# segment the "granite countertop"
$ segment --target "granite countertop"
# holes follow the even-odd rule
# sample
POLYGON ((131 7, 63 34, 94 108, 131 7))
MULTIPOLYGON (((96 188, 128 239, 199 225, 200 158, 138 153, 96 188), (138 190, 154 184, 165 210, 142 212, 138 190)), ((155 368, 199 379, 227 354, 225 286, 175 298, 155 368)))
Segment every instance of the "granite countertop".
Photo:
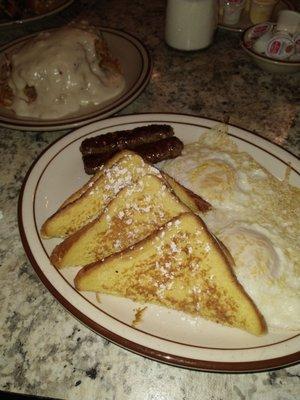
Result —
MULTIPOLYGON (((200 372, 168 366, 136 355, 109 342, 91 331, 66 312, 41 283, 26 258, 19 236, 17 221, 17 203, 19 191, 26 172, 37 155, 48 145, 66 132, 20 132, 0 127, 0 168, 1 172, 0 201, 0 282, 0 390, 69 399, 130 400, 185 400, 194 399, 209 400, 236 399, 293 400, 300 397, 300 365, 269 372, 245 374, 221 374, 200 372)), ((165 1, 121 0, 103 0, 99 2, 85 1, 85 16, 92 22, 130 32, 147 45, 153 59, 154 67, 149 85, 139 97, 119 114, 150 112, 180 112, 222 120, 229 116, 231 123, 258 133, 298 155, 300 151, 299 88, 299 75, 281 76, 272 75, 255 67, 239 47, 239 34, 218 29, 213 46, 202 52, 185 53, 170 49, 164 43, 164 23, 165 1)), ((0 42, 4 43, 25 33, 37 31, 42 28, 57 26, 82 14, 77 0, 69 9, 57 16, 28 25, 0 30, 0 42)))

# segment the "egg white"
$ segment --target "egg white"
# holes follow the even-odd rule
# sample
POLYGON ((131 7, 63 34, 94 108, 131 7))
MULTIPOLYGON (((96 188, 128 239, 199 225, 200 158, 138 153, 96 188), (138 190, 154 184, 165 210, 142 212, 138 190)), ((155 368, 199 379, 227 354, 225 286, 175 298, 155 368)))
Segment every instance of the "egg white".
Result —
POLYGON ((300 189, 291 186, 286 182, 279 181, 255 161, 249 154, 239 151, 236 145, 225 132, 219 129, 213 129, 201 136, 198 142, 185 146, 182 156, 164 163, 162 169, 190 189, 212 204, 213 209, 202 217, 210 230, 222 241, 229 250, 235 262, 235 272, 238 279, 257 306, 266 320, 269 330, 276 328, 292 330, 300 330, 300 269, 298 244, 300 235, 300 189))

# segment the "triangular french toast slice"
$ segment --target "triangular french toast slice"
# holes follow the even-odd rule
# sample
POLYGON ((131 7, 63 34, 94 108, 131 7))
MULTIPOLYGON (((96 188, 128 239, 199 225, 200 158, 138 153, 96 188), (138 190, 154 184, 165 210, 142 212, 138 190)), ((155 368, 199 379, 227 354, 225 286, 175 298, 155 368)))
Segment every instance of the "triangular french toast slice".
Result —
MULTIPOLYGON (((159 171, 163 177, 167 182, 177 196, 185 204, 195 213, 204 213, 210 210, 212 207, 210 204, 198 195, 194 193, 190 190, 183 186, 172 177, 165 172, 159 171)), ((61 208, 74 201, 87 191, 94 183, 103 173, 103 169, 109 168, 114 164, 118 162, 122 157, 132 154, 136 156, 138 155, 132 151, 128 150, 123 150, 116 154, 104 164, 100 167, 96 174, 92 176, 87 183, 74 193, 65 200, 60 207, 61 208)))
MULTIPOLYGON (((61 237, 66 237, 76 232, 99 215, 110 201, 122 188, 135 181, 146 174, 161 175, 158 169, 143 161, 142 157, 131 151, 127 150, 123 150, 110 159, 89 181, 67 199, 57 211, 45 221, 41 229, 41 234, 43 238, 61 237)), ((205 212, 210 209, 210 205, 198 196, 184 188, 172 178, 169 177, 168 183, 175 190, 182 202, 192 206, 199 212, 205 212), (197 198, 197 204, 195 201, 195 195, 197 198)))
POLYGON ((266 330, 265 321, 250 298, 236 279, 230 264, 218 243, 209 232, 200 218, 191 213, 183 213, 170 221, 154 233, 125 251, 115 254, 103 260, 87 265, 79 271, 75 279, 75 287, 81 291, 92 291, 124 297, 143 303, 153 303, 188 313, 195 316, 200 316, 221 324, 242 329, 256 335, 262 335, 266 330))
POLYGON ((171 191, 163 179, 153 175, 146 175, 138 181, 120 190, 116 196, 108 205, 101 215, 72 235, 67 238, 54 249, 50 258, 53 265, 59 268, 72 266, 85 265, 108 256, 116 252, 121 251, 130 246, 143 239, 154 231, 177 215, 190 211, 171 191))
POLYGON ((142 176, 146 174, 160 174, 157 169, 145 163, 141 157, 132 152, 125 151, 123 156, 118 161, 107 167, 104 167, 96 180, 91 182, 90 186, 77 198, 73 201, 68 203, 46 220, 41 229, 41 234, 43 238, 60 237, 65 237, 77 231, 82 227, 95 218, 102 212, 104 208, 122 188, 137 180, 142 176))

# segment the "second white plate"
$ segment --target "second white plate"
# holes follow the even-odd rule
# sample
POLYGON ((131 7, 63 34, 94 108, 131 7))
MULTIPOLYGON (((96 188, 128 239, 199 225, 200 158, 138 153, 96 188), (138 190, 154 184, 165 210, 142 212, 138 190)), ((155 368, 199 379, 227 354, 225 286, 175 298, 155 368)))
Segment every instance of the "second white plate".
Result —
MULTIPOLYGON (((70 116, 53 120, 43 120, 31 118, 18 117, 10 110, 0 106, 0 125, 18 130, 37 131, 47 131, 60 130, 78 127, 99 120, 106 118, 111 115, 116 113, 129 104, 141 93, 148 83, 151 75, 152 65, 149 53, 144 45, 135 37, 125 32, 108 28, 102 28, 101 31, 113 55, 120 61, 125 77, 125 88, 121 94, 97 107, 82 110, 70 116)), ((6 53, 11 53, 21 46, 37 34, 33 34, 19 39, 6 45, 0 49, 0 56, 6 53)))

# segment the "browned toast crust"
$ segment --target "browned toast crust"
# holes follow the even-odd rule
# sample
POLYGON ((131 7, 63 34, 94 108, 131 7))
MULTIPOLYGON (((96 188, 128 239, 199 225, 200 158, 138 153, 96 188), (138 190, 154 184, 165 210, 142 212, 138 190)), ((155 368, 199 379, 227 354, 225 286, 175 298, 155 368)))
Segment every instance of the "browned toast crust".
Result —
MULTIPOLYGON (((94 189, 104 173, 112 166, 116 165, 119 160, 124 159, 120 156, 129 157, 129 156, 138 157, 138 160, 147 168, 148 174, 150 170, 157 175, 162 176, 159 170, 151 166, 151 164, 145 163, 140 156, 131 151, 123 150, 115 155, 112 159, 107 162, 104 167, 81 188, 68 198, 57 211, 46 220, 42 226, 41 230, 41 234, 44 238, 53 237, 52 233, 49 235, 49 228, 54 221, 64 215, 70 215, 67 213, 73 213, 73 206, 76 208, 79 202, 87 200, 88 196, 93 193, 94 189), (116 163, 115 163, 111 160, 116 160, 116 163)), ((210 205, 198 196, 182 186, 172 178, 169 177, 166 181, 173 190, 173 191, 182 202, 192 209, 193 212, 205 212, 210 209, 210 205), (182 198, 180 194, 184 194, 182 198)), ((71 226, 60 235, 58 234, 54 236, 63 237, 68 236, 76 231, 96 217, 103 210, 100 210, 95 214, 86 219, 84 224, 74 230, 71 226)), ((167 177, 166 173, 163 177, 167 177)), ((110 201, 109 199, 106 204, 110 201)))
POLYGON ((56 246, 52 252, 50 257, 50 261, 56 268, 60 268, 60 264, 61 260, 64 256, 69 250, 76 241, 87 231, 94 225, 97 223, 98 219, 95 219, 84 226, 79 230, 68 237, 62 242, 56 246))
POLYGON ((203 213, 205 213, 211 210, 212 208, 211 204, 209 203, 201 197, 193 192, 189 189, 183 186, 177 181, 175 179, 165 172, 160 171, 162 172, 161 173, 164 178, 178 197, 181 197, 178 192, 180 191, 186 194, 190 201, 188 205, 191 210, 196 213, 198 212, 203 213))
MULTIPOLYGON (((265 321, 263 317, 250 297, 238 281, 235 275, 230 262, 224 253, 220 245, 209 232, 206 226, 199 217, 190 213, 183 213, 182 216, 187 214, 192 218, 199 222, 210 238, 215 244, 215 248, 227 266, 227 275, 225 278, 230 280, 231 284, 242 294, 245 301, 256 316, 258 326, 256 330, 255 334, 260 335, 265 333, 267 329, 265 321)), ((116 265, 121 257, 134 258, 137 252, 145 247, 147 243, 151 242, 161 230, 161 229, 154 232, 146 238, 142 240, 135 245, 119 253, 112 255, 101 261, 89 264, 81 269, 78 273, 75 279, 75 287, 79 290, 84 290, 81 284, 81 279, 85 277, 101 267, 105 263, 112 261, 116 261, 116 265)), ((213 286, 209 286, 208 291, 209 294, 206 299, 206 305, 215 312, 215 316, 214 321, 230 326, 234 326, 232 318, 232 313, 234 316, 234 304, 229 303, 220 305, 219 296, 222 296, 222 292, 213 286)), ((179 302, 174 308, 189 312, 190 309, 185 307, 184 301, 179 302)), ((153 301, 153 296, 149 293, 148 300, 155 303, 157 301, 153 301)), ((173 221, 174 222, 179 217, 176 217, 163 227, 164 228, 173 221)), ((136 300, 135 296, 130 296, 130 291, 128 296, 134 300, 136 300)), ((147 303, 147 293, 143 294, 147 303)), ((205 283, 209 285, 209 278, 205 283)))
MULTIPOLYGON (((184 211, 188 212, 189 208, 183 204, 168 185, 163 178, 149 174, 144 176, 140 181, 120 190, 117 196, 113 198, 102 213, 93 221, 89 223, 57 245, 50 256, 50 260, 56 268, 90 263, 92 257, 104 258, 111 247, 109 242, 103 249, 104 234, 106 242, 112 239, 118 239, 120 248, 128 247, 148 235, 151 231, 155 230, 177 214, 178 215, 184 211), (86 233, 90 234, 89 239, 90 248, 89 249, 89 261, 81 262, 85 259, 85 248, 83 248, 80 254, 76 253, 76 259, 72 258, 73 262, 67 261, 65 257, 70 255, 70 249, 74 250, 76 245, 82 246, 80 239, 85 237, 86 233), (98 231, 92 228, 97 224, 102 227, 105 220, 111 221, 106 226, 104 230, 98 231), (124 199, 128 199, 129 203, 125 210, 123 206, 124 199), (142 224, 138 217, 142 213, 147 218, 142 220, 142 224), (95 241, 96 236, 101 243, 97 244, 95 241), (124 218, 127 212, 131 212, 128 217, 124 218), (129 219, 131 224, 127 225, 128 219, 129 219), (141 191, 141 183, 144 189, 141 191), (145 201, 147 210, 145 212, 145 201), (110 232, 109 238, 106 236, 110 232), (103 251, 107 253, 104 256, 103 251), (121 216, 117 215, 121 212, 121 216), (93 239, 91 243, 91 236, 93 239)), ((113 249, 109 253, 120 251, 113 249)))

